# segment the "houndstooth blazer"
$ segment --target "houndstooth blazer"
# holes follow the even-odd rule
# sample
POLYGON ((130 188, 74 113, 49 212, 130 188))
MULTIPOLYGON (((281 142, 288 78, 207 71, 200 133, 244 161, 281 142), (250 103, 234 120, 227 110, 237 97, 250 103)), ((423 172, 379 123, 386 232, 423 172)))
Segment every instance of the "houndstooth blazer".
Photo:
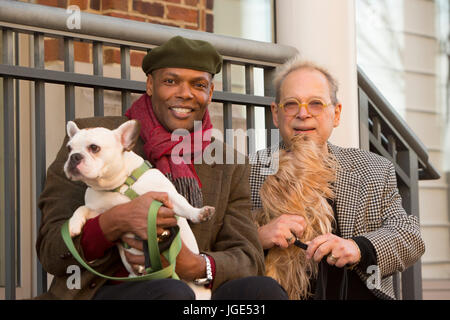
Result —
MULTIPOLYGON (((355 269, 363 283, 373 285, 369 288, 380 299, 395 299, 392 275, 397 271, 401 272, 418 261, 425 251, 424 243, 420 233, 420 227, 417 217, 407 214, 403 208, 397 187, 395 171, 393 164, 385 158, 364 150, 352 148, 341 148, 328 142, 328 149, 336 158, 339 165, 336 182, 336 214, 342 238, 349 238, 357 236, 365 236, 375 248, 377 260, 377 266, 367 270, 355 269), (382 278, 377 278, 377 273, 382 278)), ((267 176, 276 173, 278 162, 274 160, 278 155, 277 151, 285 146, 281 142, 280 145, 259 151, 249 156, 252 167, 250 177, 252 204, 253 209, 262 208, 259 191, 267 176)))

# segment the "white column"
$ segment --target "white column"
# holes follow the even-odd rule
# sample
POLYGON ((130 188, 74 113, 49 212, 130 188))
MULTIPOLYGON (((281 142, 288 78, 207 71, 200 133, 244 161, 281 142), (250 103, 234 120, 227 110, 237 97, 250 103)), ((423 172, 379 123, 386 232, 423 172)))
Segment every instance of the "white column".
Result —
POLYGON ((344 147, 359 147, 359 129, 357 84, 356 39, 355 27, 356 21, 354 0, 282 0, 276 2, 276 20, 277 42, 281 44, 289 45, 297 48, 303 58, 310 60, 326 68, 337 78, 339 85, 338 98, 343 105, 340 125, 334 131, 330 139, 331 142, 344 147))

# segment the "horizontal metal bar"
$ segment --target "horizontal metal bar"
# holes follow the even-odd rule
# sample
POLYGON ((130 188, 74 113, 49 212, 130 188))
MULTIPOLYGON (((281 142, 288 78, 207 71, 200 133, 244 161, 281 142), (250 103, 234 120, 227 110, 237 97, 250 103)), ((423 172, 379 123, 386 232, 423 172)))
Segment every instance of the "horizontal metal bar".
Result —
POLYGON ((273 102, 275 98, 271 97, 255 96, 236 93, 217 91, 215 91, 213 95, 213 101, 225 103, 228 102, 239 105, 252 105, 256 106, 269 107, 272 102, 273 102))
MULTIPOLYGON (((91 43, 98 42, 102 42, 104 46, 113 47, 127 46, 131 50, 146 51, 157 46, 153 44, 132 42, 133 41, 120 40, 107 37, 101 37, 93 35, 79 34, 71 32, 54 30, 40 27, 30 26, 26 26, 8 22, 0 21, 0 27, 4 27, 16 32, 27 34, 32 34, 36 32, 42 33, 49 37, 60 38, 70 38, 74 41, 91 43)), ((248 65, 250 64, 258 68, 272 68, 280 65, 277 62, 263 61, 247 58, 226 55, 222 54, 224 61, 229 61, 237 65, 248 65)))
POLYGON ((128 90, 134 92, 141 92, 145 91, 145 82, 141 82, 132 80, 127 80, 91 75, 75 73, 69 73, 61 71, 57 71, 44 69, 37 69, 28 67, 16 66, 11 66, 0 64, 0 76, 8 77, 10 76, 24 80, 39 81, 41 80, 46 82, 64 85, 74 85, 84 87, 89 87, 93 88, 97 87, 109 90, 128 90))
POLYGON ((205 32, 201 32, 131 20, 129 20, 83 12, 80 13, 81 28, 69 30, 66 24, 69 15, 65 9, 20 2, 0 0, 0 21, 2 21, 36 27, 45 26, 49 29, 68 31, 79 34, 93 35, 141 43, 149 43, 155 45, 160 45, 172 37, 178 35, 188 38, 193 38, 210 42, 223 55, 278 63, 282 63, 298 53, 297 49, 289 46, 244 39, 205 32), (123 27, 126 20, 126 28, 123 27))
MULTIPOLYGON (((27 67, 6 65, 0 64, 0 77, 12 77, 24 80, 37 81, 42 81, 64 85, 73 85, 82 87, 99 88, 109 90, 121 91, 125 90, 136 93, 141 93, 145 92, 146 83, 138 81, 104 77, 75 73, 69 73, 61 71, 57 71, 44 69, 36 69, 27 67)), ((227 92, 215 91, 213 95, 213 101, 224 103, 228 102, 234 104, 245 105, 268 106, 275 99, 271 97, 256 96, 227 92)))

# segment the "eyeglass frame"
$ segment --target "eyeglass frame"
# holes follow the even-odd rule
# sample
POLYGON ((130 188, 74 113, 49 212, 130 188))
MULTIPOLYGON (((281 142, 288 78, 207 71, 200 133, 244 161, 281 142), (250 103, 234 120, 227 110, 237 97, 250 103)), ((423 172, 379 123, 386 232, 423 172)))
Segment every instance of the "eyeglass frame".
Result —
MULTIPOLYGON (((316 98, 316 97, 308 99, 307 103, 302 103, 297 99, 293 97, 291 98, 286 99, 286 101, 292 100, 296 101, 299 108, 297 113, 290 115, 294 116, 301 112, 301 108, 304 107, 309 115, 313 116, 317 116, 321 114, 325 108, 329 107, 327 106, 335 105, 334 103, 330 102, 331 103, 326 103, 320 98, 316 98), (308 106, 309 102, 313 101, 311 100, 317 100, 321 102, 323 106, 320 113, 314 115, 309 111, 308 106)), ((285 103, 281 102, 277 104, 278 107, 282 109, 285 114, 287 114, 284 109, 284 107, 285 103)))

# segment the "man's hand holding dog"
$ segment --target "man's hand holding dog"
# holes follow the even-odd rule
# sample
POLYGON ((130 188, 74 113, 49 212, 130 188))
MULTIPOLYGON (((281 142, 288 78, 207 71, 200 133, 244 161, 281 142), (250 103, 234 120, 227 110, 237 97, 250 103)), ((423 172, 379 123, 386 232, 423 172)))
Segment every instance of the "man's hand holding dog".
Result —
POLYGON ((304 218, 296 215, 284 214, 274 219, 267 224, 258 228, 258 233, 260 241, 264 249, 269 249, 275 246, 286 248, 290 245, 294 243, 296 237, 301 237, 304 231, 306 224, 304 218))
POLYGON ((148 210, 153 200, 161 201, 163 204, 158 211, 156 225, 157 223, 157 234, 161 235, 165 228, 176 226, 177 222, 170 202, 167 193, 159 192, 149 192, 131 201, 114 207, 100 215, 99 222, 101 228, 107 240, 111 242, 115 242, 124 234, 130 232, 144 240, 147 239, 147 220, 148 210))
MULTIPOLYGON (((198 278, 204 278, 206 275, 206 267, 204 258, 194 253, 182 242, 182 246, 180 252, 177 257, 176 272, 181 279, 191 281, 198 278)), ((132 266, 136 273, 138 273, 139 267, 145 264, 145 260, 144 255, 134 255, 126 251, 124 251, 128 263, 132 266)), ((122 240, 127 243, 131 247, 143 251, 143 246, 142 241, 126 237, 122 237, 122 240)), ((164 268, 168 265, 167 261, 161 254, 161 260, 164 268)))
POLYGON ((347 265, 351 265, 359 262, 361 258, 361 254, 358 245, 352 240, 344 239, 328 232, 327 234, 319 236, 307 243, 308 247, 306 251, 306 258, 309 259, 313 258, 317 262, 321 261, 323 257, 327 256, 327 263, 334 266, 341 268, 347 265))
MULTIPOLYGON (((156 221, 157 229, 157 235, 160 236, 166 229, 176 226, 177 224, 173 207, 168 198, 167 193, 157 192, 149 192, 131 201, 115 207, 102 214, 99 219, 100 226, 107 239, 112 242, 116 241, 120 238, 131 247, 143 251, 143 246, 142 241, 123 236, 121 236, 129 232, 145 240, 147 239, 147 220, 148 210, 153 200, 161 201, 164 205, 159 208, 156 221)), ((183 242, 181 250, 177 257, 176 272, 183 280, 191 280, 204 277, 206 268, 204 258, 195 254, 186 247, 183 242)), ((126 258, 137 274, 140 266, 145 265, 145 259, 144 255, 134 255, 125 251, 126 258)), ((163 265, 166 260, 162 257, 163 265)))

